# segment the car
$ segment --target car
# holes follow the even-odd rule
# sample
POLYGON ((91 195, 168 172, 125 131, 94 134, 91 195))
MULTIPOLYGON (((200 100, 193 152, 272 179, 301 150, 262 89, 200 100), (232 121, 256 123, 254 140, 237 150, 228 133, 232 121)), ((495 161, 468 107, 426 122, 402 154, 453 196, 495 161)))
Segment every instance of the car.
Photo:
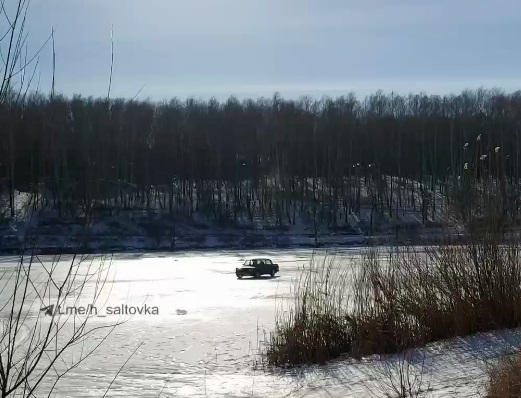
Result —
POLYGON ((241 268, 236 268, 235 272, 238 279, 241 279, 245 276, 251 276, 255 278, 259 278, 263 275, 269 275, 273 278, 279 271, 279 265, 272 262, 272 260, 265 258, 253 258, 255 259, 246 260, 241 268))

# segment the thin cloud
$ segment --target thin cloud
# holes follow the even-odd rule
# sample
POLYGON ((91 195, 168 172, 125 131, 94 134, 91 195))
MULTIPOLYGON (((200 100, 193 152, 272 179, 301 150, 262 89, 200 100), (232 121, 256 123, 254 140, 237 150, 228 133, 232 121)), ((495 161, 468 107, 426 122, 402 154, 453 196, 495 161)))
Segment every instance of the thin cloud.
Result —
MULTIPOLYGON (((146 85, 146 95, 156 98, 175 96, 178 92, 200 94, 248 93, 265 95, 276 91, 314 93, 380 89, 397 91, 440 90, 457 91, 467 87, 486 86, 514 87, 520 83, 515 79, 521 66, 521 53, 518 49, 517 37, 521 34, 521 3, 513 0, 497 0, 493 2, 482 0, 395 0, 368 0, 363 2, 351 0, 286 0, 220 0, 183 1, 179 0, 93 0, 87 1, 33 0, 29 23, 30 47, 36 48, 52 27, 56 28, 57 90, 69 95, 77 92, 98 95, 105 94, 110 62, 110 28, 114 26, 115 57, 113 92, 132 97, 140 86, 146 85)), ((42 87, 49 87, 52 74, 52 57, 48 50, 42 53, 40 65, 42 87)))

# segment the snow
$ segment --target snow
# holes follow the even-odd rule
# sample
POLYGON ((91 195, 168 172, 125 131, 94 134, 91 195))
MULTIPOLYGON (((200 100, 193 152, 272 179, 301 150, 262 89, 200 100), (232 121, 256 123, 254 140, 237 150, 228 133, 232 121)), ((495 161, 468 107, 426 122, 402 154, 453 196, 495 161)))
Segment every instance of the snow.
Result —
MULTIPOLYGON (((261 358, 259 351, 266 336, 274 327, 276 310, 283 297, 290 297, 299 271, 313 255, 322 255, 323 251, 274 249, 249 251, 218 250, 184 253, 123 254, 116 256, 109 273, 105 306, 117 306, 122 304, 158 306, 159 315, 134 315, 116 329, 99 350, 59 382, 56 389, 56 397, 89 397, 102 395, 120 368, 139 345, 143 343, 119 374, 107 396, 118 397, 157 397, 160 393, 164 397, 336 397, 383 396, 389 392, 389 381, 400 367, 400 357, 367 358, 362 361, 338 360, 322 367, 316 366, 302 369, 268 372, 257 366, 261 358), (268 257, 279 264, 281 271, 275 278, 237 280, 234 274, 235 267, 252 256, 268 257)), ((521 330, 504 330, 429 345, 425 348, 413 351, 407 356, 410 374, 423 373, 422 386, 433 397, 472 397, 480 395, 486 382, 486 362, 521 345, 521 330)), ((344 248, 332 252, 346 267, 359 250, 355 248, 344 248)), ((90 320, 94 326, 110 324, 118 319, 115 315, 100 315, 90 320)), ((6 256, 0 260, 0 269, 12 269, 15 258, 6 256)), ((68 264, 66 255, 56 269, 64 274, 68 264)), ((49 387, 48 383, 41 387, 41 395, 49 387)), ((39 310, 37 305, 30 314, 36 316, 39 310)), ((44 263, 51 260, 43 256, 44 263)))
MULTIPOLYGON (((438 237, 446 235, 448 227, 456 233, 461 229, 450 216, 444 196, 439 193, 439 186, 426 194, 436 203, 435 211, 429 206, 425 226, 423 221, 421 184, 417 181, 407 180, 405 184, 395 177, 386 176, 383 183, 387 186, 393 185, 393 194, 388 203, 386 198, 381 204, 382 208, 373 212, 372 199, 377 190, 376 181, 365 184, 364 178, 360 182, 360 208, 347 211, 339 198, 337 226, 328 225, 328 221, 314 225, 310 210, 311 205, 307 200, 303 204, 303 213, 298 202, 290 203, 289 214, 299 207, 291 223, 284 217, 279 221, 274 209, 265 211, 262 215, 255 213, 251 222, 244 210, 238 213, 236 221, 229 220, 228 225, 219 225, 218 221, 207 217, 202 210, 191 212, 187 202, 172 214, 154 202, 147 208, 109 212, 99 209, 94 212, 92 220, 86 231, 83 225, 85 221, 82 217, 65 216, 49 206, 34 213, 31 212, 31 194, 16 191, 14 219, 9 217, 8 197, 0 196, 0 209, 4 216, 4 224, 0 224, 0 252, 14 253, 28 237, 37 237, 36 247, 48 253, 77 247, 77 236, 89 235, 87 251, 103 252, 138 250, 178 250, 210 248, 247 249, 274 247, 304 247, 325 245, 336 246, 362 244, 368 235, 375 234, 389 238, 397 237, 397 227, 408 227, 399 239, 417 240, 418 236, 427 237, 438 237), (405 187, 414 185, 414 194, 405 187)), ((320 190, 325 181, 317 180, 320 190)), ((328 208, 331 204, 325 200, 323 207, 328 208)), ((310 178, 308 185, 314 183, 310 178)))

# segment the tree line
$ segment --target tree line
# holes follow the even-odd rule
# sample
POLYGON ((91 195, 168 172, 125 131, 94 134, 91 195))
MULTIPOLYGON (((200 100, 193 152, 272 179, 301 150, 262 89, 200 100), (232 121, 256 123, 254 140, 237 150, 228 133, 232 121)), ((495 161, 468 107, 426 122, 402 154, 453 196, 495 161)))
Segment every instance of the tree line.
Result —
POLYGON ((159 102, 33 94, 9 98, 0 109, 0 140, 1 144, 0 179, 3 196, 9 197, 7 217, 15 215, 17 192, 34 193, 34 210, 54 209, 62 216, 75 216, 106 208, 112 212, 137 209, 160 210, 165 214, 190 216, 198 211, 209 219, 225 224, 244 216, 250 220, 274 215, 278 224, 293 224, 300 217, 333 225, 359 211, 364 195, 369 196, 376 214, 388 213, 392 218, 409 198, 412 206, 423 206, 424 222, 434 216, 435 201, 429 200, 435 190, 448 194, 466 170, 472 170, 477 180, 486 169, 492 175, 501 174, 513 188, 519 185, 519 133, 521 125, 521 91, 508 94, 498 90, 479 89, 455 95, 436 96, 421 93, 405 96, 380 92, 359 99, 353 93, 336 98, 313 99, 309 97, 292 100, 279 97, 240 100, 231 96, 227 101, 186 99, 159 102))

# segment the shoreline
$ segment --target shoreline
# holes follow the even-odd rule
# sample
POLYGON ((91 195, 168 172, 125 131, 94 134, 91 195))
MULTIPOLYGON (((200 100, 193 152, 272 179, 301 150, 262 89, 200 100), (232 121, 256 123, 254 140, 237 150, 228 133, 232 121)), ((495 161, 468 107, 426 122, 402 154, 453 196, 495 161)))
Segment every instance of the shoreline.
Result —
MULTIPOLYGON (((17 255, 33 253, 37 255, 70 255, 74 254, 145 253, 176 253, 227 250, 259 250, 282 249, 328 249, 352 247, 364 247, 422 245, 448 245, 465 243, 469 237, 462 234, 443 235, 437 234, 426 234, 413 237, 397 237, 393 235, 378 235, 374 236, 360 235, 338 235, 333 237, 329 235, 317 237, 316 244, 314 237, 298 235, 293 237, 294 241, 290 242, 286 240, 278 241, 274 236, 271 242, 264 239, 247 243, 243 242, 234 242, 214 244, 197 243, 184 241, 174 246, 164 245, 155 245, 150 242, 142 242, 138 245, 132 245, 136 237, 126 240, 120 239, 118 243, 110 245, 103 245, 93 240, 88 240, 86 244, 74 244, 65 241, 63 245, 53 245, 39 244, 4 247, 0 247, 0 256, 17 255)), ((211 242, 214 236, 209 236, 211 242)))

